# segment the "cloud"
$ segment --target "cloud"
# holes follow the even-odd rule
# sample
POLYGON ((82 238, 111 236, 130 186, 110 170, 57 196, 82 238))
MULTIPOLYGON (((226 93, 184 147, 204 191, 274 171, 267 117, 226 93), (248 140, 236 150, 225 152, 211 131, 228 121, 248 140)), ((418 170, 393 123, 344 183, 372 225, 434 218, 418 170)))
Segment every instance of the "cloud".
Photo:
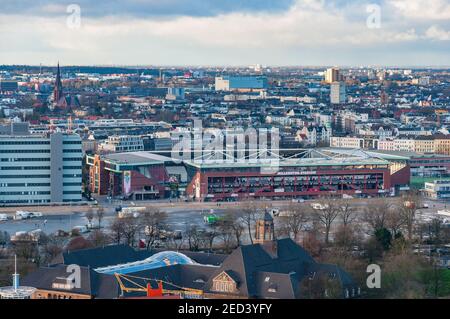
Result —
POLYGON ((425 37, 434 40, 445 41, 449 41, 450 39, 450 31, 447 31, 442 29, 437 26, 434 25, 427 29, 425 33, 425 37))
POLYGON ((392 8, 400 15, 411 19, 424 20, 430 21, 431 20, 450 20, 450 4, 448 0, 385 0, 388 7, 392 8))
POLYGON ((9 44, 0 49, 0 60, 9 63, 21 63, 63 60, 73 64, 226 64, 241 65, 255 63, 283 65, 298 64, 419 64, 430 58, 432 63, 445 63, 448 59, 448 38, 449 20, 441 19, 445 14, 447 1, 436 0, 439 5, 424 9, 430 20, 418 18, 416 13, 424 4, 419 0, 412 0, 413 8, 404 7, 401 0, 382 0, 352 1, 346 0, 232 1, 240 5, 231 6, 231 1, 195 0, 145 0, 99 2, 89 6, 85 1, 81 0, 81 28, 72 30, 66 26, 67 15, 65 4, 41 1, 39 11, 35 12, 29 8, 25 16, 21 13, 12 14, 13 7, 0 14, 0 42, 9 44), (367 4, 378 3, 381 9, 381 28, 370 29, 367 25, 367 4), (108 2, 111 6, 101 12, 108 2), (203 11, 198 7, 204 5, 203 11))

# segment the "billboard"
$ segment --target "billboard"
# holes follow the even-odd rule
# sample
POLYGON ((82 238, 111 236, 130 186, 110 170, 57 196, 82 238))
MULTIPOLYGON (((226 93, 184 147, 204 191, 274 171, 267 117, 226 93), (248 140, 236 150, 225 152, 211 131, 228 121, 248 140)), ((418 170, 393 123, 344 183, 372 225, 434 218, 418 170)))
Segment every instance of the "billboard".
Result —
POLYGON ((123 174, 123 178, 124 194, 127 195, 131 192, 131 171, 125 171, 123 174))

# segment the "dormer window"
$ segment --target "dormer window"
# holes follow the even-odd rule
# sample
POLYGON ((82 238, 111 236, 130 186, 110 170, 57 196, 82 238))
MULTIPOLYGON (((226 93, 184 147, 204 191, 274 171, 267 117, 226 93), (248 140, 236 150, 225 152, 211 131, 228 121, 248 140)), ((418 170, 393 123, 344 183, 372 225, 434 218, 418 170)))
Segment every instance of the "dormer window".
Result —
POLYGON ((56 289, 71 290, 75 288, 75 280, 73 279, 61 277, 57 277, 56 279, 55 277, 55 282, 52 283, 52 288, 56 289))

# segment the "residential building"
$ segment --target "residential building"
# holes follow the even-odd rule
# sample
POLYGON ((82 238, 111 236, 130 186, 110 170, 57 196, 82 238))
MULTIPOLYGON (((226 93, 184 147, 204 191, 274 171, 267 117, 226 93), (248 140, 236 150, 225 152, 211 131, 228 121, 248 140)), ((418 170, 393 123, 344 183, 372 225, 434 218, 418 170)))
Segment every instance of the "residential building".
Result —
POLYGON ((435 135, 434 138, 434 149, 435 153, 439 154, 450 155, 450 136, 448 135, 435 135))
POLYGON ((338 68, 332 67, 334 68, 328 68, 325 72, 325 82, 331 84, 331 83, 341 81, 342 76, 341 78, 340 70, 338 68))
POLYGON ((431 136, 419 136, 414 139, 415 147, 414 145, 415 152, 420 153, 425 153, 423 154, 430 153, 434 153, 435 151, 435 145, 434 138, 431 136))
POLYGON ((113 136, 109 136, 107 140, 99 145, 98 150, 106 152, 129 152, 140 151, 144 150, 144 145, 143 140, 140 136, 126 135, 115 135, 113 136))
POLYGON ((363 148, 364 144, 364 139, 362 138, 356 137, 346 136, 344 137, 331 137, 330 140, 330 147, 347 148, 355 148, 355 149, 359 148, 363 148))

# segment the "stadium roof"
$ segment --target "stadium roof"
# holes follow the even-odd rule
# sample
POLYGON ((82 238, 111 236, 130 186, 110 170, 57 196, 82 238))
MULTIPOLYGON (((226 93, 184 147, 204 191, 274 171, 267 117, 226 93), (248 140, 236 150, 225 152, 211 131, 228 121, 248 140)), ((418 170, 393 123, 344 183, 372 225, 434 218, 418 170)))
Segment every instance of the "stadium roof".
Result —
POLYGON ((389 162, 385 160, 374 158, 350 157, 348 158, 311 158, 289 159, 284 158, 274 159, 258 159, 253 161, 248 159, 241 161, 229 162, 210 160, 185 161, 186 164, 200 169, 205 168, 249 168, 253 167, 258 168, 262 167, 264 168, 289 167, 306 167, 329 166, 352 166, 375 165, 389 165, 389 162))
POLYGON ((131 152, 117 153, 104 155, 104 160, 112 163, 118 165, 139 165, 160 164, 173 161, 170 157, 168 157, 152 153, 150 152, 140 151, 138 152, 131 152))
POLYGON ((370 158, 388 160, 409 160, 411 156, 412 152, 383 151, 371 151, 362 149, 342 148, 323 148, 322 152, 336 155, 349 156, 353 156, 365 158, 370 158))

